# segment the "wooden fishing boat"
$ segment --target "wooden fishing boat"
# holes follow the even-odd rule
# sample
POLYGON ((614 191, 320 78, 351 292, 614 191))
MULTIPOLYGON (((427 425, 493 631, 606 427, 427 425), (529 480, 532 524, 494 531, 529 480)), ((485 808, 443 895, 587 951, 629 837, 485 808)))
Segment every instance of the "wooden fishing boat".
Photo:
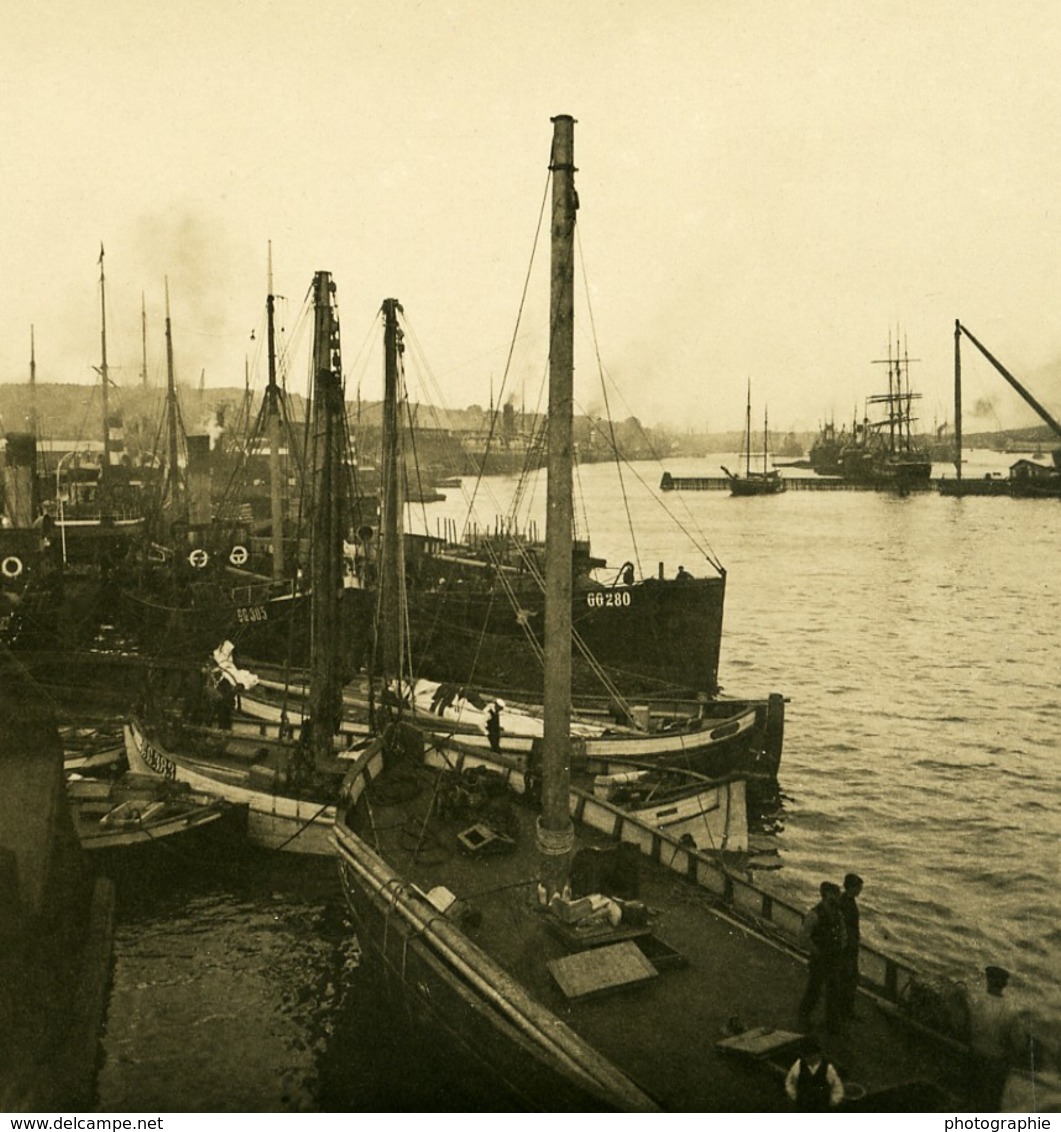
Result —
MULTIPOLYGON (((776 780, 780 751, 765 742, 771 713, 783 711, 783 704, 770 699, 766 703, 717 700, 708 705, 691 704, 667 713, 641 712, 643 723, 638 727, 631 716, 625 725, 600 715, 579 714, 571 719, 572 734, 578 739, 580 752, 588 764, 619 767, 647 760, 664 765, 677 765, 709 777, 740 773, 776 780)), ((525 759, 542 740, 544 729, 541 707, 482 695, 453 685, 454 696, 438 698, 445 685, 417 678, 402 685, 403 709, 427 734, 458 737, 466 746, 486 750, 490 748, 489 723, 491 714, 497 711, 500 725, 499 751, 525 759)), ((306 701, 299 689, 263 678, 239 695, 240 715, 274 726, 270 729, 251 724, 248 732, 281 737, 283 730, 293 734, 301 725, 306 701)), ((344 688, 340 746, 346 746, 373 733, 372 703, 366 690, 344 688)), ((247 730, 248 718, 234 720, 233 728, 247 730)))
MULTIPOLYGON (((571 468, 567 462, 573 341, 574 122, 564 115, 553 120, 553 259, 550 346, 550 444, 545 726, 540 764, 524 766, 495 752, 470 754, 398 717, 378 744, 356 755, 337 809, 335 839, 344 891, 367 962, 378 966, 380 987, 422 1026, 430 1026, 470 1075, 487 1074, 518 1105, 544 1111, 782 1111, 786 1106, 781 1080, 801 1036, 785 1025, 795 1018, 804 962, 794 943, 801 915, 716 859, 577 783, 570 705, 567 590, 570 584, 571 468)), ((956 1102, 950 1091, 962 1071, 961 1051, 876 1011, 864 1029, 826 1046, 857 1096, 875 1110, 948 1108, 956 1102)), ((863 948, 863 986, 883 1008, 901 978, 897 968, 863 948)))
POLYGON ((84 777, 67 777, 67 797, 82 848, 91 852, 145 846, 185 836, 218 822, 229 814, 232 806, 215 795, 195 792, 169 779, 159 779, 155 774, 139 775, 129 773, 114 781, 84 777))
MULTIPOLYGON (((314 277, 312 451, 314 491, 311 572, 313 661, 308 703, 312 727, 304 720, 298 735, 273 741, 259 736, 239 736, 231 731, 231 699, 227 703, 222 729, 212 729, 187 716, 184 706, 159 697, 154 720, 132 718, 124 729, 130 769, 158 773, 248 808, 248 837, 262 847, 307 853, 328 853, 328 834, 334 819, 334 804, 345 768, 332 747, 339 722, 339 691, 343 666, 338 610, 342 588, 345 472, 349 438, 346 434, 340 347, 334 283, 325 271, 314 277)), ((220 691, 235 699, 235 684, 224 680, 220 691)))

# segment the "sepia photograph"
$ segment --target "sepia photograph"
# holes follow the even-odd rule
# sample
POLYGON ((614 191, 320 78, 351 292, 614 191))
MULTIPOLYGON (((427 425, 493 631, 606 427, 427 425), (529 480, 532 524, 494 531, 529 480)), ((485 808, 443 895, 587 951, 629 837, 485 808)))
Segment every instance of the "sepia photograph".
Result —
POLYGON ((4 10, 0 62, 0 1105, 9 1129, 191 1131, 194 1121, 241 1113, 331 1127, 351 1114, 575 1115, 769 1113, 809 1128, 820 1112, 881 1129, 897 1115, 934 1132, 1038 1132, 1061 1107, 1060 647, 1061 443, 1060 7, 1047 1, 767 0, 322 0, 305 7, 268 0, 43 0, 4 10))

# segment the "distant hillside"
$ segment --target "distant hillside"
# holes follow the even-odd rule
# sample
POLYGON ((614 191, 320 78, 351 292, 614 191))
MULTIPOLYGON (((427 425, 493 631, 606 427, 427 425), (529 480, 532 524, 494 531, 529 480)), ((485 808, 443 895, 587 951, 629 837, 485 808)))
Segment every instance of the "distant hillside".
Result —
MULTIPOLYGON (((612 424, 583 417, 575 421, 575 437, 581 460, 610 459, 613 441, 628 460, 731 453, 742 449, 745 440, 741 432, 694 433, 643 427, 636 417, 612 424)), ((38 432, 43 440, 102 441, 101 391, 98 385, 45 383, 37 385, 38 432)), ((247 431, 260 409, 261 393, 252 393, 249 407, 244 389, 237 387, 194 389, 182 385, 178 392, 186 432, 219 434, 221 429, 247 431)), ((122 411, 126 451, 156 451, 165 393, 160 387, 113 387, 108 398, 110 412, 122 411)), ((463 409, 445 409, 421 404, 410 406, 409 415, 419 432, 445 433, 468 442, 484 441, 491 428, 491 412, 475 404, 463 409)), ((1008 450, 1056 446, 1056 439, 1047 426, 991 432, 965 433, 965 446, 1008 450)), ((30 418, 30 389, 28 383, 0 384, 0 435, 28 431, 30 418)), ((771 454, 781 462, 807 454, 816 437, 816 433, 771 433, 771 454)), ((378 431, 381 419, 380 402, 348 402, 351 427, 368 443, 378 431)), ((496 413, 497 420, 523 436, 534 436, 543 418, 508 408, 496 413)), ((305 420, 305 401, 300 395, 291 395, 289 403, 294 420, 305 420)))

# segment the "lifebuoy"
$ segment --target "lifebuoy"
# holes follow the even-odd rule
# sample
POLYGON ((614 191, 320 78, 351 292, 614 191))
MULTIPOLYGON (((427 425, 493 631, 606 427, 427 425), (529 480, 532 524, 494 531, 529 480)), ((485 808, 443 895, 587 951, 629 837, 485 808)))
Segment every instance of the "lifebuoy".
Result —
POLYGON ((0 571, 7 579, 16 579, 23 573, 23 562, 17 557, 12 555, 5 557, 0 565, 0 571))
POLYGON ((230 563, 234 566, 243 566, 247 561, 249 556, 247 548, 242 545, 236 545, 231 550, 229 556, 230 563))
POLYGON ((202 548, 196 548, 189 553, 188 560, 190 564, 193 568, 200 569, 204 568, 209 562, 209 556, 206 550, 202 548))

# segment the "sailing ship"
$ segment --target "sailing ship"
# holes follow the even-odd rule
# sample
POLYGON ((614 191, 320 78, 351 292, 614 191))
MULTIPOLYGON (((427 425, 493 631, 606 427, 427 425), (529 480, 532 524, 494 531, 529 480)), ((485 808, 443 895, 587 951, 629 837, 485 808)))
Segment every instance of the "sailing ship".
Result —
MULTIPOLYGON (((577 785, 570 719, 571 466, 568 460, 573 357, 574 119, 565 115, 553 119, 549 481, 547 542, 545 731, 538 760, 466 755, 430 739, 398 714, 378 744, 354 759, 337 810, 335 838, 342 884, 366 961, 383 973, 378 984, 423 1025, 437 1033, 470 1075, 486 1075, 524 1107, 547 1111, 761 1111, 786 1107, 776 1068, 790 1063, 800 1036, 779 1027, 787 994, 794 1016, 799 961, 777 924, 782 906, 710 856, 577 785), (748 1013, 771 1024, 746 1030, 733 1016, 748 1013), (755 918, 776 920, 770 937, 755 918), (704 1043, 718 1042, 713 1059, 704 1043)), ((875 1018, 847 1049, 863 1076, 860 1089, 876 1112, 889 1102, 922 1111, 955 1103, 939 1086, 961 1071, 925 1036, 920 1063, 901 1028, 875 1018), (932 1081, 910 1082, 909 1064, 919 1064, 932 1081)), ((395 659, 400 658, 400 601, 386 630, 395 659)))
POLYGON ((902 488, 925 483, 931 476, 932 462, 913 430, 916 418, 913 414, 913 405, 922 395, 912 392, 909 375, 910 359, 907 350, 889 338, 888 359, 878 359, 874 364, 887 364, 888 391, 867 397, 867 405, 881 408, 884 415, 874 421, 868 414, 854 424, 850 441, 840 451, 840 474, 847 482, 902 488))
POLYGON ((721 468, 729 480, 731 494, 735 496, 754 496, 776 494, 785 491, 785 484, 778 470, 769 466, 769 441, 768 416, 764 409, 764 418, 762 464, 761 470, 753 469, 752 460, 751 399, 749 382, 746 409, 744 467, 743 475, 731 473, 726 467, 721 468))

